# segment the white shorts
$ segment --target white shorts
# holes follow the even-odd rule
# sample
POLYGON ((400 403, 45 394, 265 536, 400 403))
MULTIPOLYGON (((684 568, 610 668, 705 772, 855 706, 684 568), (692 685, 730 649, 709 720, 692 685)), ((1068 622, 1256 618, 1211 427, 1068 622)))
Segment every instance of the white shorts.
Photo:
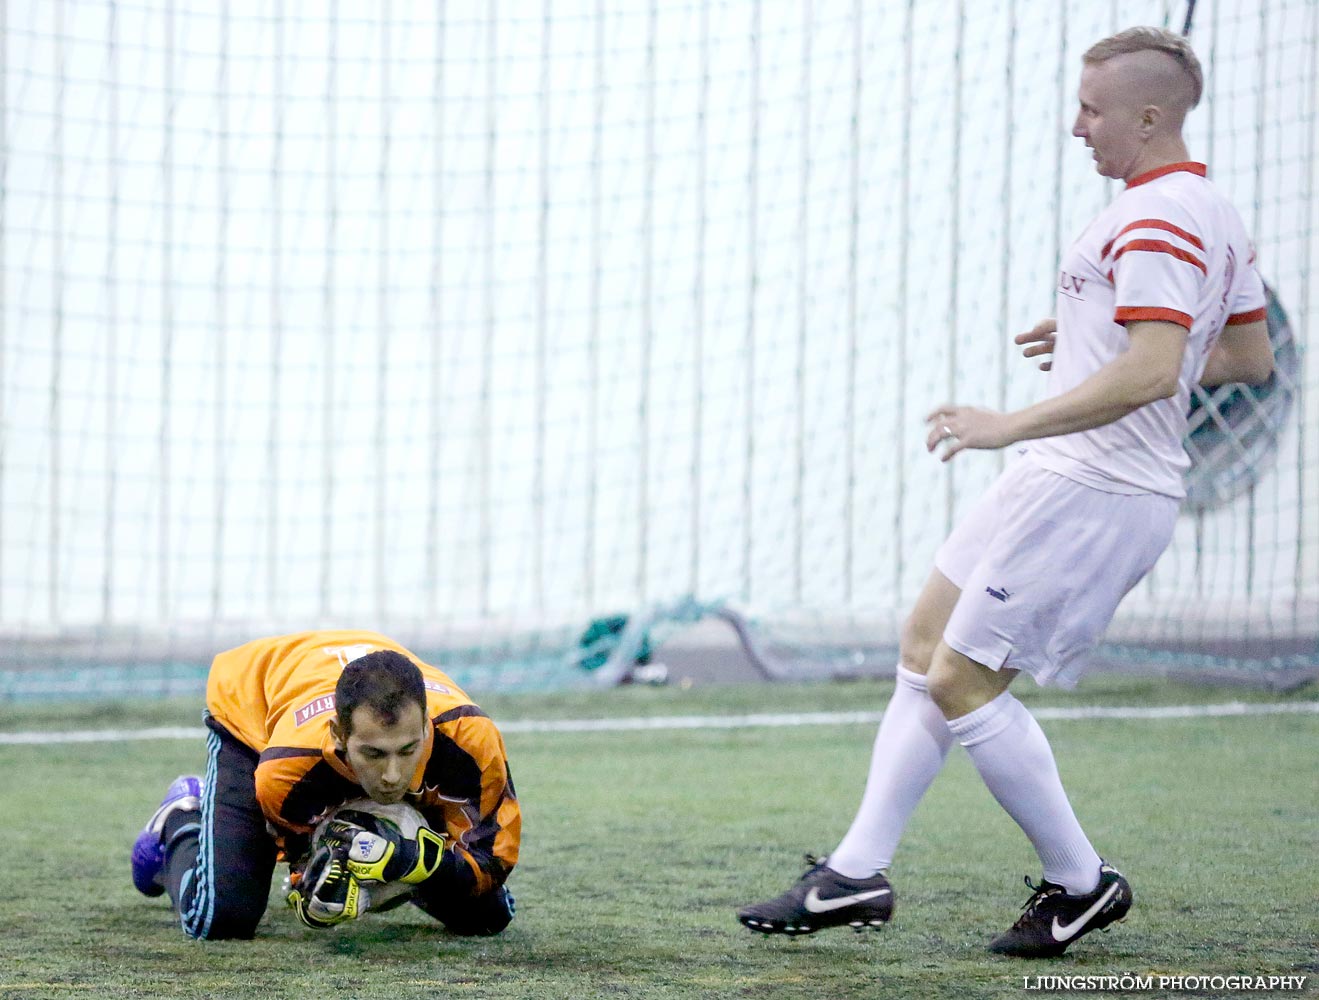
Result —
POLYGON ((1073 687, 1085 669, 1085 659, 1111 621, 1121 599, 1150 570, 1171 539, 1179 502, 1159 494, 1112 494, 1088 487, 1034 464, 1027 456, 1010 465, 958 524, 935 555, 935 567, 962 591, 943 634, 950 647, 995 670, 1007 667, 1030 673, 1038 683, 1073 687))

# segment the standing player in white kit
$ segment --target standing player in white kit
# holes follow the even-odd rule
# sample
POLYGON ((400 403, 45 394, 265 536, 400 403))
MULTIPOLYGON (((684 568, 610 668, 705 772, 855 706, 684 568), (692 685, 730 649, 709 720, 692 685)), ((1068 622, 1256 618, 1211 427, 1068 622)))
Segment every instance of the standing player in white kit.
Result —
POLYGON ((1051 353, 1049 399, 1012 413, 948 404, 931 412, 926 446, 948 460, 964 449, 997 449, 1028 440, 1021 454, 958 525, 936 554, 935 566, 904 626, 895 691, 880 725, 864 796, 853 824, 834 853, 814 864, 786 894, 738 912, 744 926, 763 933, 803 934, 832 926, 879 926, 892 914, 893 894, 886 874, 904 827, 956 740, 965 747, 990 791, 1031 840, 1043 865, 1043 877, 1017 922, 988 945, 995 952, 1026 957, 1057 956, 1077 937, 1123 918, 1133 901, 1129 884, 1116 869, 1104 863, 1080 827, 1061 783, 1050 745, 1033 716, 1006 689, 1021 670, 1042 684, 1074 685, 1123 596, 1148 572, 1171 539, 1188 461, 1182 445, 1192 385, 1264 381, 1272 371, 1263 290, 1245 229, 1236 211, 1205 178, 1206 166, 1190 161, 1181 133, 1185 116, 1200 99, 1203 83, 1199 61, 1184 38, 1158 28, 1133 28, 1098 43, 1084 54, 1074 134, 1092 148, 1098 174, 1126 182, 1126 189, 1089 225, 1061 260, 1056 316, 1017 338, 1028 357, 1051 353))

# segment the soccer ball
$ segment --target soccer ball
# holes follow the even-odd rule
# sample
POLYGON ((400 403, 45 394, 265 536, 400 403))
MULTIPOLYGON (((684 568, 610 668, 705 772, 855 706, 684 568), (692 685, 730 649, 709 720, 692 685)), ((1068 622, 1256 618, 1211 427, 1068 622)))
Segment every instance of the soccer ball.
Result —
MULTIPOLYGON (((326 814, 316 828, 312 840, 312 853, 321 846, 328 824, 337 817, 342 817, 377 834, 392 832, 414 840, 419 829, 432 829, 424 816, 414 807, 406 803, 381 804, 367 797, 348 801, 326 814), (344 816, 345 812, 357 815, 344 816)), ((360 890, 366 897, 362 911, 381 910, 388 903, 399 905, 406 900, 401 898, 416 891, 417 885, 399 882, 389 883, 368 882, 361 885, 360 890)))

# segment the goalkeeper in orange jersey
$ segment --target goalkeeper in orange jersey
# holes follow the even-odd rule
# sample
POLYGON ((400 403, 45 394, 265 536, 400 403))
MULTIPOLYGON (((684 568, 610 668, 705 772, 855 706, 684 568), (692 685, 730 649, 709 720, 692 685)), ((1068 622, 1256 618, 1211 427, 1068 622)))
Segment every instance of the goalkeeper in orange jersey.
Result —
POLYGON ((416 885, 407 898, 456 934, 483 935, 501 932, 513 918, 514 902, 504 883, 518 859, 521 816, 499 729, 450 678, 383 635, 364 631, 315 631, 255 640, 216 656, 207 684, 207 762, 205 775, 178 777, 133 845, 133 885, 148 897, 168 892, 187 936, 205 939, 252 938, 266 909, 276 862, 282 858, 293 867, 289 903, 308 926, 329 927, 365 913, 362 885, 380 881, 416 885), (340 804, 365 797, 381 804, 405 803, 418 809, 434 832, 373 831, 377 836, 356 838, 362 829, 345 822, 328 822, 328 835, 314 846, 311 834, 340 804))

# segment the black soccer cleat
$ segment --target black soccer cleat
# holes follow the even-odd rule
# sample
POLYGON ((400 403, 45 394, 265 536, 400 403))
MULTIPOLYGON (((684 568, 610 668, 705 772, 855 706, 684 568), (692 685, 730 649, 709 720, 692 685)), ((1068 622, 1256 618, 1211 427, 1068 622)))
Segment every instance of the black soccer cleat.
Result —
POLYGON ((833 926, 850 926, 859 931, 869 927, 879 928, 890 919, 893 908, 893 893, 888 879, 881 873, 869 878, 855 879, 838 874, 826 866, 826 860, 807 855, 808 870, 790 890, 775 899, 743 908, 737 914, 739 921, 749 929, 766 934, 804 935, 833 926))
POLYGON ((1104 928, 1124 918, 1131 906, 1133 898, 1129 883, 1117 870, 1106 864, 1101 864, 1099 884, 1092 893, 1071 896, 1062 886, 1043 880, 1037 886, 1027 877, 1026 884, 1035 891, 1024 907, 1024 912, 1009 930, 995 938, 988 946, 989 951, 1010 956, 1030 958, 1055 957, 1061 955, 1071 942, 1091 931, 1104 928))

